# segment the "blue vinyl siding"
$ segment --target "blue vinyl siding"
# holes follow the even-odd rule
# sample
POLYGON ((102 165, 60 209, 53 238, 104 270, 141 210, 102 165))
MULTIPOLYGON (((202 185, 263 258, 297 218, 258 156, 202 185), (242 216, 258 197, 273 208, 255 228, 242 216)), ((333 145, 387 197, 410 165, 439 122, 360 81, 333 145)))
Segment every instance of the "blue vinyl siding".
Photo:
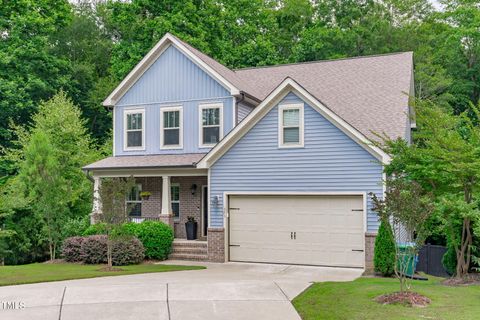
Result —
POLYGON ((223 103, 223 125, 224 137, 233 127, 233 100, 228 91, 176 48, 170 45, 161 55, 127 92, 115 106, 115 155, 167 154, 180 153, 199 153, 208 152, 211 148, 199 148, 199 105, 203 103, 214 103, 219 102, 223 103), (160 150, 160 108, 171 106, 183 106, 183 149, 175 150, 160 150), (145 108, 145 151, 124 151, 124 109, 145 108))
MULTIPOLYGON (((211 227, 223 227, 223 193, 227 191, 252 191, 331 192, 335 191, 354 192, 373 192, 381 197, 383 192, 382 183, 382 167, 374 157, 311 107, 305 104, 304 111, 305 148, 283 149, 278 149, 278 106, 276 106, 262 119, 223 156, 210 169, 210 197, 219 196, 220 202, 217 207, 211 206, 211 227)), ((376 231, 378 227, 378 218, 371 210, 372 203, 368 199, 367 225, 368 231, 376 231)), ((282 101, 297 102, 301 101, 298 97, 291 93, 282 101)))
POLYGON ((239 103, 237 107, 237 123, 239 123, 254 109, 253 107, 246 104, 240 103, 239 103))

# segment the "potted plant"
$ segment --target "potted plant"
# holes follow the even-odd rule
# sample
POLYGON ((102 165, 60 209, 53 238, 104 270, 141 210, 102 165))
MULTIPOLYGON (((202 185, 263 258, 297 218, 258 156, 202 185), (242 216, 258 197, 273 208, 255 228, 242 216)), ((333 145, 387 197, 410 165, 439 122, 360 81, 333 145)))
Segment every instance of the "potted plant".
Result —
POLYGON ((189 216, 187 217, 187 221, 185 224, 186 230, 187 240, 194 240, 196 239, 197 229, 197 222, 196 222, 194 217, 193 216, 189 216))
POLYGON ((146 191, 142 191, 141 193, 140 191, 140 196, 142 199, 143 200, 148 200, 151 195, 151 192, 146 191))

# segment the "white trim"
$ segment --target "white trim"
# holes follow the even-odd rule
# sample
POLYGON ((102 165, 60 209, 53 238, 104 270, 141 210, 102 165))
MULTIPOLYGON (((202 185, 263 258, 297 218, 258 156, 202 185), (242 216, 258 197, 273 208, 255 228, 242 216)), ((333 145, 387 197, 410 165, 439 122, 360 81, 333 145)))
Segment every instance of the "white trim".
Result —
POLYGON ((304 148, 304 103, 287 103, 279 105, 278 110, 278 148, 304 148), (298 126, 299 130, 299 143, 284 143, 284 133, 283 116, 283 112, 286 110, 299 110, 299 124, 298 126))
POLYGON ((179 189, 179 200, 173 200, 172 197, 173 193, 171 192, 170 191, 171 197, 172 214, 173 216, 174 222, 178 222, 181 220, 180 201, 180 183, 176 182, 174 183, 170 183, 170 188, 174 187, 178 187, 179 189), (172 204, 174 203, 178 203, 179 205, 179 214, 178 218, 174 216, 173 208, 172 204))
POLYGON ((164 107, 160 108, 160 149, 163 150, 168 150, 183 149, 183 132, 184 128, 183 123, 183 108, 180 104, 180 106, 164 107), (164 129, 165 131, 164 124, 164 112, 171 112, 174 111, 178 111, 179 113, 179 144, 177 145, 164 145, 164 129))
POLYGON ((210 183, 211 179, 211 171, 212 170, 208 169, 207 176, 208 195, 208 200, 207 198, 208 204, 208 224, 207 229, 211 227, 211 187, 210 183))
POLYGON ((209 218, 208 205, 209 200, 208 193, 208 184, 206 185, 201 185, 201 222, 202 220, 201 226, 202 230, 201 231, 202 236, 207 236, 208 234, 208 222, 209 218), (207 220, 206 222, 204 218, 205 214, 205 197, 204 199, 205 193, 205 188, 207 192, 206 198, 207 204, 207 220), (207 226, 207 233, 204 232, 205 228, 205 223, 207 226))
POLYGON ((116 150, 115 152, 116 146, 116 129, 115 131, 116 125, 116 115, 115 108, 113 108, 112 113, 113 113, 112 116, 113 125, 112 132, 113 135, 112 140, 112 156, 115 156, 116 154, 116 150))
MULTIPOLYGON (((367 192, 347 191, 333 192, 319 192, 277 191, 228 191, 223 193, 224 228, 225 238, 225 262, 230 261, 229 231, 230 226, 229 215, 229 196, 242 195, 260 195, 281 196, 285 195, 300 196, 362 196, 363 204, 363 238, 362 236, 363 241, 364 255, 366 255, 366 246, 365 235, 367 232, 367 192)), ((363 268, 365 268, 365 259, 363 259, 363 268)))
MULTIPOLYGON (((223 112, 223 103, 201 103, 203 104, 199 104, 198 121, 199 127, 199 148, 211 148, 215 146, 219 142, 212 144, 204 144, 203 141, 203 118, 202 111, 205 109, 219 109, 219 140, 220 142, 223 138, 224 123, 223 112)), ((211 127, 216 127, 217 125, 213 126, 211 127)))
POLYGON ((258 106, 237 126, 229 133, 227 137, 219 142, 197 165, 198 168, 208 168, 226 152, 264 116, 290 92, 294 93, 320 113, 328 120, 355 141, 367 151, 380 161, 387 164, 390 160, 390 156, 378 147, 372 145, 371 141, 356 129, 330 110, 292 79, 287 78, 258 106))
POLYGON ((145 130, 146 132, 145 123, 145 109, 143 108, 127 108, 129 109, 124 109, 123 114, 123 151, 141 151, 145 150, 146 143, 145 138, 145 130), (127 144, 127 115, 129 115, 130 114, 142 114, 142 145, 138 147, 128 147, 127 144))
POLYGON ((178 49, 203 70, 217 81, 224 87, 229 90, 231 95, 239 95, 241 91, 207 64, 185 46, 172 35, 170 33, 166 33, 162 38, 144 57, 130 72, 114 90, 110 94, 103 102, 103 106, 108 106, 115 105, 131 87, 171 44, 178 49))
POLYGON ((231 128, 234 128, 237 124, 237 111, 238 113, 237 107, 236 98, 234 95, 232 98, 232 108, 233 112, 232 120, 232 124, 231 128))
POLYGON ((129 176, 138 177, 157 177, 165 175, 174 176, 207 176, 207 170, 202 170, 189 168, 167 169, 157 169, 153 168, 147 169, 139 169, 131 168, 129 169, 117 169, 95 170, 89 170, 92 174, 93 177, 131 177, 129 176))

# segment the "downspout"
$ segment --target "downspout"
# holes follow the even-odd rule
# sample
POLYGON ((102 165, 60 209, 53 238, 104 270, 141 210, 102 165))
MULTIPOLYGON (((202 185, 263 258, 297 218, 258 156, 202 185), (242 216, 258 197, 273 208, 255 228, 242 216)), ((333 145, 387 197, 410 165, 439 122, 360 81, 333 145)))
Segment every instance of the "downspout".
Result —
POLYGON ((239 103, 244 101, 245 99, 245 95, 242 91, 240 94, 241 98, 239 99, 234 99, 236 100, 235 105, 235 122, 237 122, 233 125, 236 126, 238 123, 238 105, 239 103))
POLYGON ((94 182, 94 180, 92 176, 91 176, 89 171, 87 170, 82 170, 87 178, 92 182, 94 182))

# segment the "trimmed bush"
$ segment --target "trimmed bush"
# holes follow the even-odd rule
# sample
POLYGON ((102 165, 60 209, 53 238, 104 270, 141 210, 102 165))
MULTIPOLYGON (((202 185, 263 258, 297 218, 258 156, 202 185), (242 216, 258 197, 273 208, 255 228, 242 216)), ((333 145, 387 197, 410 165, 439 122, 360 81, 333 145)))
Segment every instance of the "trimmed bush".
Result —
POLYGON ((71 237, 64 240, 62 248, 62 255, 67 262, 81 262, 82 260, 81 250, 82 242, 83 244, 85 238, 83 237, 73 236, 75 237, 71 237))
POLYGON ((138 264, 142 262, 144 258, 144 247, 139 239, 132 237, 124 237, 115 240, 112 247, 112 257, 113 265, 121 265, 138 264))
POLYGON ((95 224, 89 225, 83 233, 83 236, 99 235, 106 234, 106 227, 104 223, 97 223, 95 224))
POLYGON ((91 236, 85 237, 83 242, 81 246, 81 257, 83 262, 89 264, 102 264, 107 262, 107 235, 93 235, 91 236))
POLYGON ((395 243, 393 234, 392 229, 388 221, 383 221, 382 219, 375 242, 374 253, 374 271, 380 273, 384 276, 391 276, 394 274, 396 250, 395 252, 395 243))
POLYGON ((173 229, 165 223, 152 221, 145 221, 141 223, 127 223, 122 226, 122 233, 135 236, 141 241, 145 249, 145 258, 152 259, 165 260, 168 256, 170 254, 174 237, 173 229))

